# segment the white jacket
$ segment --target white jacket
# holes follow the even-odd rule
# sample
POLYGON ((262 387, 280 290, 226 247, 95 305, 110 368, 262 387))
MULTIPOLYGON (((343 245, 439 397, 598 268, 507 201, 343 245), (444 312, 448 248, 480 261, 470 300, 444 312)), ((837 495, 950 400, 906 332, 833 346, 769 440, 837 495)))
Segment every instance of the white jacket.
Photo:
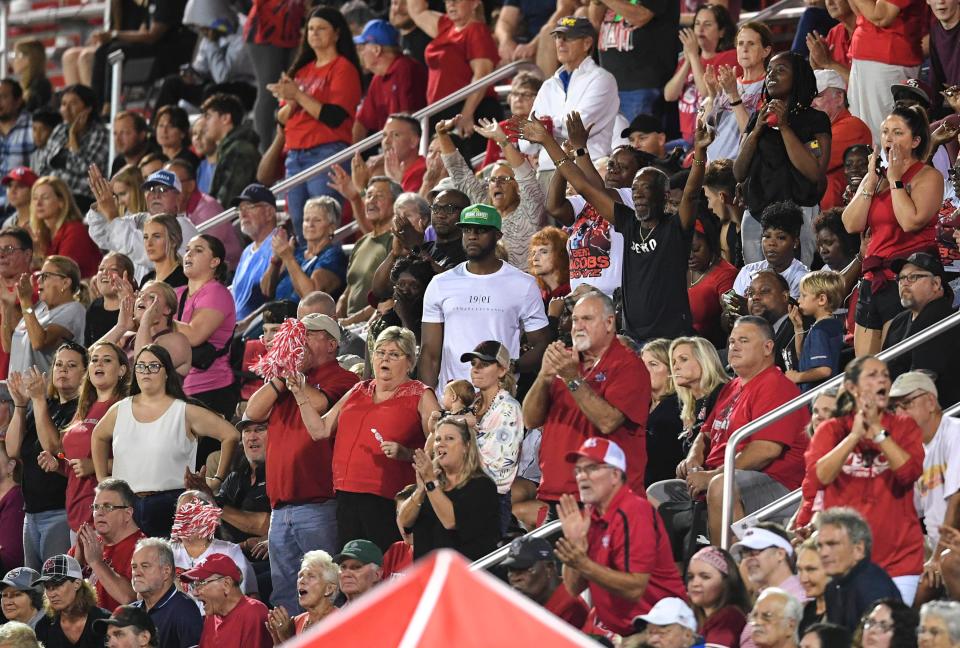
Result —
MULTIPOLYGON (((570 111, 579 111, 585 128, 594 123, 587 146, 591 159, 595 160, 610 155, 611 143, 615 138, 614 123, 619 111, 618 85, 613 75, 596 64, 591 58, 586 58, 572 73, 566 92, 559 77, 562 67, 542 84, 533 105, 533 112, 539 117, 549 116, 553 120, 554 136, 561 142, 567 138, 564 119, 570 111)), ((552 170, 556 166, 539 145, 520 140, 520 150, 530 155, 539 153, 539 170, 552 170)))
MULTIPOLYGON (((123 216, 110 221, 93 208, 90 208, 84 220, 91 238, 100 249, 118 252, 126 255, 134 263, 136 283, 139 283, 143 276, 154 269, 154 265, 147 257, 143 239, 143 226, 150 214, 146 212, 123 216)), ((177 219, 181 227, 183 241, 178 252, 182 258, 188 241, 199 233, 195 225, 183 214, 178 214, 177 219)))

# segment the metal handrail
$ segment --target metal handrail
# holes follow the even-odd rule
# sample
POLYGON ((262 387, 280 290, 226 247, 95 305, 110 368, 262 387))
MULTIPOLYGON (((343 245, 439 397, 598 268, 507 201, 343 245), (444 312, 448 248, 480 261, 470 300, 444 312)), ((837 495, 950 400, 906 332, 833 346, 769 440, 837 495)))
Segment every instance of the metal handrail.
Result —
POLYGON ((742 26, 745 22, 765 22, 785 11, 797 8, 802 8, 802 0, 778 0, 777 2, 759 11, 741 14, 738 26, 742 26))
MULTIPOLYGON (((810 403, 823 388, 839 387, 844 379, 844 374, 840 374, 822 385, 820 389, 810 391, 795 398, 774 410, 765 414, 732 433, 725 448, 723 468, 723 500, 721 524, 721 546, 727 550, 730 545, 730 527, 732 520, 733 507, 732 496, 734 477, 734 465, 736 449, 740 442, 762 429, 810 403)), ((911 336, 877 355, 878 359, 885 361, 899 356, 932 339, 960 323, 960 311, 911 336)))
POLYGON ((46 23, 53 23, 68 20, 86 20, 108 16, 110 2, 92 3, 64 6, 58 6, 11 13, 9 17, 9 24, 19 26, 46 23))
MULTIPOLYGON (((496 566, 506 558, 510 549, 510 545, 508 544, 497 549, 472 563, 470 568, 475 570, 486 569, 496 566)), ((525 534, 523 537, 530 538, 544 538, 552 535, 560 530, 562 523, 558 520, 554 520, 525 534)))
MULTIPOLYGON (((422 122, 465 99, 474 92, 500 80, 513 76, 518 72, 536 66, 528 61, 517 61, 493 71, 489 74, 440 100, 414 113, 412 117, 422 122)), ((297 186, 325 172, 332 166, 349 160, 358 152, 363 152, 379 144, 383 136, 383 131, 379 131, 304 170, 273 185, 271 189, 274 194, 284 193, 297 186)), ((238 213, 236 208, 230 208, 196 227, 200 232, 204 232, 224 222, 231 221, 238 213)), ((424 128, 423 133, 429 137, 428 129, 424 128)))

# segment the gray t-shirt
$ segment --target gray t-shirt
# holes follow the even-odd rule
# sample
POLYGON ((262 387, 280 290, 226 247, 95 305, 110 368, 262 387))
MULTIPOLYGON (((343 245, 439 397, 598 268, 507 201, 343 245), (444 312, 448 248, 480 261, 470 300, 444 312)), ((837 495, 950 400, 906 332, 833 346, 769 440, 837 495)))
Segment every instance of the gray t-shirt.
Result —
MULTIPOLYGON (((30 342, 25 323, 22 318, 14 330, 12 338, 9 367, 9 371, 23 372, 35 365, 42 372, 49 371, 56 349, 52 348, 44 351, 34 350, 30 342)), ((79 302, 71 301, 50 309, 43 301, 34 306, 34 314, 41 325, 46 328, 52 325, 58 325, 70 332, 70 339, 82 343, 85 326, 85 308, 79 302)))

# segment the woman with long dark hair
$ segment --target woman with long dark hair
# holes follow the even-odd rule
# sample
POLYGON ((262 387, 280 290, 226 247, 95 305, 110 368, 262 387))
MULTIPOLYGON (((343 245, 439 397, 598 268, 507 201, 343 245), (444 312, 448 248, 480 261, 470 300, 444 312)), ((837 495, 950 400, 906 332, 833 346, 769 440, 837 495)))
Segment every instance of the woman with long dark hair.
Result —
MULTIPOLYGON (((332 7, 318 6, 308 15, 299 51, 288 71, 277 82, 266 86, 284 104, 277 115, 277 121, 284 126, 286 158, 285 165, 287 178, 342 150, 352 142, 352 128, 361 95, 360 66, 350 28, 340 11, 332 7)), ((303 240, 302 228, 303 208, 307 198, 322 195, 337 195, 328 185, 328 174, 321 174, 288 191, 286 208, 292 217, 296 238, 303 240)))
POLYGON ((168 160, 181 159, 188 161, 196 168, 199 164, 199 159, 191 150, 191 133, 189 117, 184 109, 174 105, 167 105, 159 108, 153 118, 153 127, 157 143, 168 160))
POLYGON ((862 268, 863 274, 857 306, 855 348, 857 355, 879 352, 889 322, 902 310, 895 274, 890 267, 895 261, 909 257, 913 252, 929 252, 937 259, 936 218, 943 201, 944 178, 936 169, 924 163, 930 142, 929 126, 925 111, 919 106, 908 107, 896 106, 882 123, 880 147, 883 152, 873 151, 868 161, 868 171, 862 179, 856 195, 844 209, 842 219, 847 230, 851 232, 871 231, 862 268), (887 168, 882 167, 885 156, 887 168))
POLYGON ((775 55, 768 64, 763 93, 764 104, 746 126, 744 139, 734 164, 734 173, 738 182, 743 183, 743 196, 747 206, 741 226, 745 264, 762 260, 760 216, 765 208, 773 202, 789 200, 804 208, 804 224, 801 237, 801 258, 808 267, 813 255, 813 233, 810 226, 814 212, 826 187, 826 171, 830 156, 832 132, 829 117, 810 106, 817 93, 816 79, 807 60, 797 53, 788 51, 775 55))
POLYGON ((721 224, 718 219, 709 214, 701 214, 695 222, 688 263, 688 297, 691 309, 692 324, 697 335, 704 337, 718 347, 724 347, 726 340, 721 325, 721 296, 732 288, 738 272, 736 267, 722 258, 720 236, 721 224))
POLYGON ((863 616, 859 625, 854 634, 852 646, 856 648, 916 648, 918 644, 918 627, 920 623, 920 616, 917 611, 906 605, 902 601, 890 598, 883 598, 876 601, 863 616))
POLYGON ((723 646, 734 647, 739 645, 740 637, 747 620, 746 615, 751 606, 748 594, 736 563, 727 551, 713 546, 706 546, 691 557, 686 574, 687 593, 698 621, 698 632, 708 643, 723 646))
POLYGON ((239 436, 235 428, 211 410, 188 402, 169 353, 160 345, 148 344, 139 351, 134 362, 135 381, 131 395, 113 405, 94 428, 91 444, 91 451, 98 482, 111 477, 125 480, 139 497, 133 514, 140 529, 148 536, 165 537, 170 535, 177 498, 183 491, 185 472, 194 470, 199 437, 208 437, 219 442, 221 453, 216 473, 206 479, 211 488, 219 488, 229 469, 239 436), (112 449, 112 467, 107 459, 112 449))

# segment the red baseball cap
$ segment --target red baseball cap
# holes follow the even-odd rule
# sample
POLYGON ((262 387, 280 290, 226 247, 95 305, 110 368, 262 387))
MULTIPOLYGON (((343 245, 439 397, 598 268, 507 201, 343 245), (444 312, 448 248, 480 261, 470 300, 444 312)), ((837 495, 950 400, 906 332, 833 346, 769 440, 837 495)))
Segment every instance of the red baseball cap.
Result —
POLYGON ((187 582, 203 580, 216 575, 228 577, 232 578, 236 584, 240 584, 242 580, 242 575, 240 570, 232 558, 224 554, 218 553, 214 553, 207 557, 205 561, 180 575, 180 579, 187 582))
POLYGON ((575 463, 579 457, 585 457, 601 463, 607 464, 626 472, 626 457, 621 447, 617 443, 605 438, 593 437, 586 440, 576 452, 571 452, 566 455, 566 462, 575 463))
POLYGON ((36 173, 30 168, 23 166, 19 166, 9 171, 0 181, 0 185, 6 186, 11 182, 15 181, 30 187, 37 181, 38 177, 36 173))

